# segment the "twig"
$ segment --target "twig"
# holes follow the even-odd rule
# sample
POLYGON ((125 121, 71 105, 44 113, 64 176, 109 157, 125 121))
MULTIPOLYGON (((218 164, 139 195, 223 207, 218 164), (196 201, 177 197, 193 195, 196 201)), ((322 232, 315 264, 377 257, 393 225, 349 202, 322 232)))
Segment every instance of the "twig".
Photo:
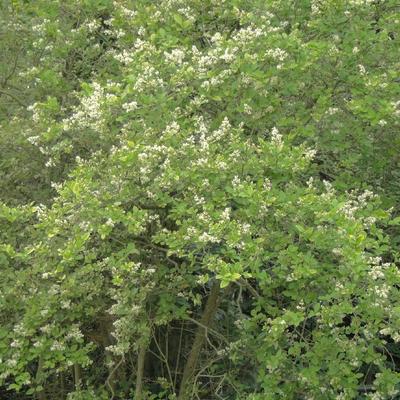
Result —
POLYGON ((176 387, 176 381, 178 373, 179 364, 181 351, 182 344, 183 330, 183 324, 182 322, 180 333, 178 349, 176 365, 175 364, 174 381, 174 390, 176 387))
POLYGON ((113 400, 115 395, 114 391, 111 384, 110 385, 110 380, 116 371, 122 363, 124 359, 124 357, 121 357, 121 359, 116 365, 110 373, 106 380, 106 384, 110 390, 111 392, 111 399, 109 400, 113 400))
POLYGON ((159 344, 157 340, 155 335, 153 335, 153 338, 156 345, 158 349, 160 354, 162 357, 167 369, 168 375, 170 380, 171 388, 173 385, 173 381, 171 372, 168 361, 166 358, 165 354, 163 353, 159 344))

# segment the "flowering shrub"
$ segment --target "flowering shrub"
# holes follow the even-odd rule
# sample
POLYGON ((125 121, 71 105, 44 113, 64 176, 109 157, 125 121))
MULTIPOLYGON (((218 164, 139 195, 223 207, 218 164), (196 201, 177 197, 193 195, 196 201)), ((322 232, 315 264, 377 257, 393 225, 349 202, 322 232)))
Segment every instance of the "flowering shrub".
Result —
MULTIPOLYGON (((396 176, 399 114, 396 46, 397 6, 394 1, 220 1, 178 0, 146 1, 73 0, 67 4, 54 0, 27 5, 19 0, 4 8, 21 19, 8 24, 17 33, 34 20, 23 64, 13 80, 19 84, 33 80, 35 88, 27 88, 29 105, 14 104, 16 117, 3 125, 8 139, 15 128, 26 149, 21 157, 37 153, 31 164, 39 169, 40 190, 32 188, 32 195, 12 191, 2 198, 0 243, 1 279, 0 382, 10 399, 22 393, 39 398, 96 399, 359 399, 395 399, 399 391, 399 274, 395 246, 398 218, 393 219, 389 209, 398 195, 391 177, 396 176)), ((10 188, 10 166, 5 166, 3 188, 10 188)))

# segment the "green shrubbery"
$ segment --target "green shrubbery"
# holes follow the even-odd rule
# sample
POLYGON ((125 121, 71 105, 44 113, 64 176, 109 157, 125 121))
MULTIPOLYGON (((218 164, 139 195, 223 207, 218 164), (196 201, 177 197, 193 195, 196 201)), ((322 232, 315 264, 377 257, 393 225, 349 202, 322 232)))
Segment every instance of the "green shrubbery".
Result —
POLYGON ((131 1, 89 0, 24 2, 17 0, 2 5, 4 34, 1 38, 7 57, 0 64, 5 79, 0 94, 1 139, 0 278, 0 379, 5 399, 35 398, 42 399, 294 399, 395 399, 399 390, 400 324, 398 253, 399 144, 398 7, 395 1, 318 1, 194 0, 131 1))

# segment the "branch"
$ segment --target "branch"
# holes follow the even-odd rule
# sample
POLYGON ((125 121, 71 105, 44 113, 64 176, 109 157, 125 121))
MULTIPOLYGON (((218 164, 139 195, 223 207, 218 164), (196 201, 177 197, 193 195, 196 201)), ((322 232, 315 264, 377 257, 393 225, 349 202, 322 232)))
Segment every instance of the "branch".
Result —
POLYGON ((191 322, 204 329, 206 334, 206 336, 208 332, 212 333, 212 334, 220 339, 226 343, 229 343, 229 340, 221 334, 211 328, 204 325, 200 322, 190 317, 186 317, 185 319, 191 322))
POLYGON ((116 365, 110 373, 108 377, 107 376, 106 384, 110 390, 111 392, 111 400, 113 400, 115 395, 113 388, 110 382, 110 380, 116 371, 122 363, 124 359, 122 356, 121 359, 116 365))
POLYGON ((28 105, 26 104, 21 100, 13 94, 8 92, 1 89, 0 88, 0 93, 10 97, 20 105, 26 108, 28 105))
POLYGON ((238 281, 242 284, 248 289, 255 298, 260 299, 262 297, 251 285, 248 281, 242 278, 238 281))

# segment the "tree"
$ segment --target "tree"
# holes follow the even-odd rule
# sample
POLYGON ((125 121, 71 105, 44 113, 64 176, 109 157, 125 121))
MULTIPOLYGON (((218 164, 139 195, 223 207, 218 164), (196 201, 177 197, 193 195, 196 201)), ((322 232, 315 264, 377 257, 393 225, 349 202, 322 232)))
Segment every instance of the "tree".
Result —
MULTIPOLYGON (((296 13, 291 13, 292 2, 223 1, 150 2, 75 1, 67 10, 57 1, 51 2, 51 19, 41 19, 39 34, 60 44, 60 49, 50 49, 46 69, 60 72, 61 59, 69 53, 65 74, 43 94, 37 89, 28 141, 42 150, 47 167, 41 178, 48 190, 39 189, 44 204, 32 203, 37 197, 18 200, 11 196, 1 208, 3 269, 1 310, 0 375, 4 387, 43 398, 97 399, 102 398, 172 398, 319 399, 394 398, 398 390, 399 276, 396 251, 391 247, 397 222, 386 209, 397 197, 396 189, 381 172, 384 167, 397 165, 396 140, 398 85, 395 81, 395 4, 375 2, 296 2, 296 13), (380 181, 379 197, 369 189, 380 181), (93 40, 99 44, 98 54, 91 54, 93 40)), ((34 16, 44 13, 43 4, 38 2, 34 16)), ((15 122, 26 127, 27 116, 15 122)))

